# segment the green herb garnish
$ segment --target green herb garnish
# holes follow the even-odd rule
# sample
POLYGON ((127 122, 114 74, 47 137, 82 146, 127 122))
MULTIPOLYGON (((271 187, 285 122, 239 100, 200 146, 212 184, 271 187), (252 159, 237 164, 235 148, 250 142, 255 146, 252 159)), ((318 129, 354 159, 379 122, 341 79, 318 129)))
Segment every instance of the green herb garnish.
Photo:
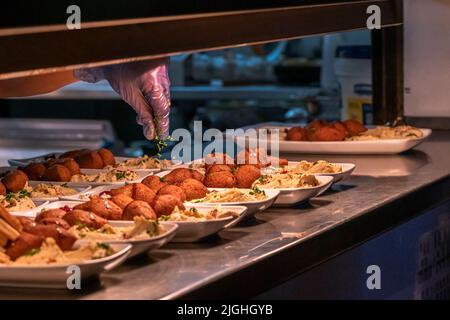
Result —
POLYGON ((31 193, 24 189, 22 189, 19 193, 19 198, 23 198, 30 197, 31 195, 31 193))
POLYGON ((6 194, 5 198, 8 202, 9 201, 16 198, 14 197, 16 196, 15 193, 11 192, 10 192, 6 194))
POLYGON ((82 229, 87 227, 88 226, 80 221, 76 221, 75 225, 76 225, 78 229, 82 229))
POLYGON ((170 217, 167 215, 163 215, 158 218, 162 221, 168 221, 170 217))
POLYGON ((158 150, 156 156, 159 158, 161 158, 162 154, 162 151, 168 146, 167 142, 173 140, 172 137, 168 136, 165 140, 161 140, 158 135, 155 138, 157 150, 158 150))
POLYGON ((255 185, 249 193, 251 195, 258 195, 260 194, 265 195, 265 191, 264 191, 260 189, 256 186, 255 185))
POLYGON ((25 253, 24 256, 33 256, 38 253, 40 252, 40 248, 34 248, 30 250, 25 253))
POLYGON ((67 183, 63 183, 61 186, 61 187, 66 188, 68 187, 68 184, 67 183))
POLYGON ((110 245, 106 243, 97 243, 97 247, 102 248, 100 249, 108 250, 110 249, 110 245))
POLYGON ((117 172, 116 175, 116 179, 118 180, 125 179, 126 177, 126 172, 122 172, 124 171, 120 172, 117 172))

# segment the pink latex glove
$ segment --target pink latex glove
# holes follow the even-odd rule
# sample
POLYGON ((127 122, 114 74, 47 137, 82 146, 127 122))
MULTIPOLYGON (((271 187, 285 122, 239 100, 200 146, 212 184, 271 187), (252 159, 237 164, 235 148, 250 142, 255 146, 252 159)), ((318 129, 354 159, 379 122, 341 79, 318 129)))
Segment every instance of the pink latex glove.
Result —
POLYGON ((145 137, 150 140, 157 138, 162 140, 168 137, 169 129, 170 97, 170 82, 168 74, 168 68, 169 58, 162 59, 150 60, 93 68, 79 69, 74 71, 74 75, 77 79, 93 83, 105 79, 109 82, 114 91, 118 93, 122 98, 126 102, 136 111, 138 124, 142 125, 145 137))

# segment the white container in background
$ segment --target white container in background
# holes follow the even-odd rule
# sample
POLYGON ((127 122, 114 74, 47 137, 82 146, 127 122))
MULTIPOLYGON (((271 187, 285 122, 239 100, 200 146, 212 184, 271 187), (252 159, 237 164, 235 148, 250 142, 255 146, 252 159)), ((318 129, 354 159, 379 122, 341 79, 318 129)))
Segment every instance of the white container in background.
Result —
POLYGON ((348 46, 337 48, 337 57, 335 61, 334 69, 340 85, 341 90, 342 104, 341 114, 342 120, 352 119, 357 120, 367 125, 373 124, 372 88, 372 63, 369 55, 370 47, 366 46, 348 46))

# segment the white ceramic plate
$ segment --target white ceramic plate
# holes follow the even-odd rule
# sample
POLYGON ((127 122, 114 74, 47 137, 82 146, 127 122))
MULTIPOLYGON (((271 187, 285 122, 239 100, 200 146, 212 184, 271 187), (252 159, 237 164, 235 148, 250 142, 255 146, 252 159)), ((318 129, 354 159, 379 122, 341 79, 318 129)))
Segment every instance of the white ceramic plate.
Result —
MULTIPOLYGON (((279 152, 284 153, 322 154, 398 154, 411 149, 417 146, 431 135, 432 129, 422 128, 423 138, 409 139, 392 139, 360 141, 336 141, 332 142, 288 141, 283 140, 279 142, 279 152)), ((258 126, 257 129, 268 129, 272 128, 277 129, 288 129, 288 126, 258 126)), ((270 150, 271 144, 267 142, 267 149, 270 150)), ((253 139, 241 139, 246 140, 255 143, 253 139)), ((235 141, 238 140, 232 137, 230 137, 235 141)))
POLYGON ((12 166, 25 166, 32 162, 42 162, 47 160, 51 158, 55 158, 59 156, 59 155, 63 153, 50 153, 38 156, 29 158, 17 159, 8 159, 8 163, 12 166))
MULTIPOLYGON (((61 264, 57 265, 31 266, 14 266, 0 265, 0 286, 5 287, 49 288, 58 288, 62 289, 67 288, 67 280, 70 273, 66 273, 70 264, 61 264)), ((130 244, 111 244, 112 248, 116 250, 115 254, 101 259, 91 260, 76 264, 80 269, 82 288, 84 282, 94 278, 98 278, 101 273, 107 271, 111 270, 123 263, 131 253, 132 247, 130 244)), ((81 245, 76 243, 74 247, 81 245)))
MULTIPOLYGON (((312 175, 319 176, 332 176, 334 180, 333 179, 333 183, 336 183, 346 179, 350 176, 355 169, 356 165, 352 163, 331 163, 334 165, 343 167, 342 168, 342 172, 336 173, 315 173, 312 175)), ((263 173, 267 174, 276 171, 276 167, 267 167, 269 168, 264 168, 262 169, 263 173)), ((287 166, 296 166, 299 162, 295 161, 289 161, 287 166)))
MULTIPOLYGON (((234 221, 240 221, 241 216, 243 216, 247 209, 245 206, 223 206, 222 210, 231 210, 238 213, 238 217, 231 216, 220 219, 200 221, 172 221, 160 222, 163 223, 173 223, 178 225, 178 228, 174 237, 172 238, 171 242, 196 242, 216 233, 225 228, 230 227, 235 224, 234 221)), ((212 206, 208 205, 194 204, 189 204, 185 204, 186 209, 194 207, 200 212, 211 210, 212 206)), ((70 207, 80 203, 79 202, 69 201, 61 201, 61 205, 55 207, 58 208, 64 205, 68 205, 70 207)), ((131 221, 114 221, 116 226, 128 226, 131 221)), ((48 206, 50 207, 55 203, 53 203, 48 206)))
MULTIPOLYGON (((190 222, 182 221, 184 222, 166 221, 169 223, 174 223, 178 225, 177 231, 172 241, 181 242, 193 242, 198 241, 208 236, 216 233, 226 227, 232 226, 229 223, 236 219, 240 219, 246 212, 247 208, 243 206, 224 206, 224 209, 228 210, 232 210, 238 213, 239 217, 227 217, 222 219, 203 221, 190 222)), ((61 208, 67 206, 71 208, 79 204, 79 201, 56 201, 41 207, 39 211, 35 211, 33 215, 29 215, 28 217, 34 218, 42 211, 52 209, 61 208)), ((210 210, 212 206, 197 204, 186 204, 185 207, 189 208, 193 207, 197 208, 200 212, 210 210)), ((115 226, 128 226, 131 221, 114 221, 115 226)))
MULTIPOLYGON (((9 159, 8 162, 11 166, 25 166, 33 162, 41 162, 46 161, 46 159, 54 158, 58 157, 61 153, 50 153, 43 155, 39 156, 30 158, 18 159, 9 159)), ((182 164, 182 160, 172 160, 173 163, 174 164, 166 168, 160 169, 130 169, 137 172, 141 171, 147 173, 154 172, 154 173, 165 170, 170 170, 182 164)), ((116 163, 122 162, 128 160, 133 158, 131 157, 125 157, 115 156, 116 163)))
MULTIPOLYGON (((130 170, 132 170, 136 172, 141 172, 149 174, 150 173, 158 173, 156 172, 171 170, 175 168, 179 167, 184 163, 180 160, 172 160, 172 162, 173 164, 167 167, 161 169, 157 168, 153 169, 138 169, 130 168, 130 170)), ((131 157, 115 157, 116 159, 116 163, 123 162, 127 160, 132 159, 131 157)))
MULTIPOLYGON (((140 177, 136 180, 131 181, 113 182, 62 182, 40 181, 31 181, 29 182, 51 183, 56 185, 67 184, 68 187, 81 187, 79 188, 87 187, 91 187, 102 186, 106 185, 118 187, 125 185, 127 183, 137 183, 142 181, 146 177, 152 174, 147 172, 137 172, 136 170, 136 174, 140 177)), ((81 173, 92 175, 101 173, 107 171, 103 169, 81 169, 81 173)))
POLYGON ((33 219, 43 211, 60 208, 67 206, 71 208, 81 203, 78 201, 56 201, 54 202, 47 202, 39 206, 39 207, 29 211, 25 214, 21 214, 16 212, 11 212, 12 215, 17 216, 23 216, 28 217, 33 219))
MULTIPOLYGON (((266 199, 258 201, 246 202, 231 202, 211 203, 203 202, 199 203, 195 203, 195 199, 191 202, 186 202, 186 204, 194 206, 197 205, 217 206, 219 205, 223 207, 228 206, 245 206, 248 210, 232 223, 233 225, 239 222, 247 219, 264 210, 268 208, 273 204, 280 193, 280 191, 275 189, 268 189, 265 190, 267 197, 266 199)), ((230 189, 222 188, 207 188, 211 191, 215 190, 218 191, 225 191, 230 189)), ((245 191, 250 191, 250 189, 239 189, 245 191)))
MULTIPOLYGON (((56 196, 52 197, 50 196, 48 197, 32 197, 32 200, 37 201, 45 202, 46 201, 55 201, 63 199, 64 196, 56 196)), ((86 186, 88 187, 72 187, 78 191, 79 192, 71 196, 78 196, 86 192, 92 188, 91 186, 86 186)), ((29 185, 33 187, 34 186, 42 183, 44 182, 38 181, 31 181, 33 182, 29 182, 29 185)), ((47 184, 53 185, 53 183, 49 183, 47 184)))
MULTIPOLYGON (((274 203, 274 206, 291 206, 301 202, 318 196, 324 192, 332 185, 334 178, 331 176, 316 176, 317 180, 320 182, 319 186, 308 188, 289 188, 275 189, 281 191, 274 203)), ((268 188, 263 190, 269 190, 268 188)))
POLYGON ((76 195, 68 196, 64 196, 60 198, 60 200, 69 201, 79 201, 84 202, 89 201, 91 196, 100 194, 103 192, 108 191, 112 189, 118 188, 119 187, 108 185, 104 185, 102 186, 98 186, 90 189, 82 193, 76 195))
MULTIPOLYGON (((130 257, 132 257, 144 252, 147 251, 153 250, 160 247, 171 240, 174 236, 178 227, 177 223, 171 222, 160 222, 166 229, 165 233, 158 236, 150 239, 140 240, 119 240, 115 241, 109 240, 100 241, 105 243, 118 244, 129 243, 133 245, 133 248, 130 257)), ((35 210, 32 214, 26 215, 29 217, 34 219, 43 211, 53 209, 61 208, 67 206, 71 208, 79 204, 79 201, 55 201, 57 202, 48 203, 40 207, 39 210, 35 210)), ((113 226, 122 227, 127 227, 133 225, 133 221, 113 221, 111 220, 107 222, 113 226)), ((87 242, 82 240, 78 240, 78 242, 87 242)), ((15 215, 14 213, 11 214, 15 215)))
POLYGON ((49 203, 49 201, 40 201, 32 199, 36 206, 35 208, 29 210, 19 211, 10 211, 11 214, 16 216, 29 217, 33 217, 49 203))
MULTIPOLYGON (((29 182, 30 184, 43 183, 48 184, 59 185, 66 184, 68 187, 81 188, 93 187, 106 185, 119 187, 124 185, 127 183, 136 183, 140 182, 145 178, 153 173, 146 172, 142 172, 135 171, 139 178, 137 180, 117 182, 64 182, 46 181, 42 181, 30 180, 29 182)), ((110 171, 111 170, 99 169, 80 169, 81 173, 87 174, 89 175, 93 175, 110 171)), ((18 168, 10 166, 11 167, 0 167, 0 174, 9 171, 15 170, 18 168)))
MULTIPOLYGON (((112 244, 122 244, 127 243, 132 245, 132 249, 129 258, 133 257, 146 252, 157 249, 161 247, 170 241, 175 235, 178 228, 177 224, 173 222, 159 222, 165 229, 164 233, 149 239, 133 240, 134 239, 124 240, 105 240, 101 242, 112 244)), ((109 224, 114 227, 126 227, 135 225, 133 221, 108 221, 109 224)), ((83 243, 87 243, 90 241, 79 240, 77 241, 83 243)))
MULTIPOLYGON (((238 222, 245 213, 247 209, 245 206, 223 206, 222 210, 234 211, 238 213, 239 217, 232 217, 232 216, 220 219, 201 221, 174 221, 179 227, 175 236, 172 241, 175 242, 196 242, 217 233, 223 229, 233 226, 235 221, 238 222)), ((210 210, 212 206, 202 206, 198 204, 185 204, 186 209, 194 207, 200 212, 210 210)))

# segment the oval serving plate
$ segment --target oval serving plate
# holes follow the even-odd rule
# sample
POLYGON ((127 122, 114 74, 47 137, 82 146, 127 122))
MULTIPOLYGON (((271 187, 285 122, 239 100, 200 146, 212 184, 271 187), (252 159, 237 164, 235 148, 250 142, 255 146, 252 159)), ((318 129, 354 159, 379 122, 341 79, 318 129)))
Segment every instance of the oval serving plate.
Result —
MULTIPOLYGON (((352 163, 338 163, 330 162, 331 164, 342 167, 342 171, 337 173, 311 173, 311 175, 320 176, 332 176, 333 178, 333 183, 337 183, 346 179, 352 174, 356 167, 356 165, 352 163)), ((277 168, 275 167, 268 167, 262 169, 263 173, 267 174, 273 172, 275 172, 277 168)), ((289 161, 287 166, 295 166, 299 164, 301 162, 295 161, 289 161)))
MULTIPOLYGON (((183 165, 183 162, 180 160, 171 160, 173 164, 169 166, 163 168, 143 169, 139 169, 129 168, 127 169, 132 170, 136 172, 140 172, 149 174, 150 173, 157 173, 163 171, 171 170, 175 168, 179 167, 183 165)), ((115 157, 116 159, 116 163, 125 161, 134 158, 128 157, 115 157)))
MULTIPOLYGON (((132 249, 128 259, 144 253, 157 249, 161 247, 173 239, 176 234, 178 227, 177 223, 171 222, 160 222, 161 226, 164 226, 165 232, 157 236, 147 239, 137 239, 117 240, 102 240, 101 242, 112 244, 132 244, 132 249)), ((114 227, 128 227, 134 225, 134 221, 115 221, 111 220, 107 223, 114 227)), ((77 240, 77 242, 84 243, 88 243, 88 240, 77 240)))
MULTIPOLYGON (((67 269, 74 264, 40 265, 32 266, 26 265, 14 266, 0 265, 0 286, 5 287, 40 288, 50 288, 67 289, 67 279, 71 274, 67 269)), ((93 279, 98 278, 102 272, 111 270, 118 266, 126 260, 131 253, 132 245, 123 243, 125 244, 111 244, 111 247, 117 252, 112 255, 104 258, 86 261, 75 264, 80 268, 81 284, 83 288, 83 282, 93 279)), ((82 244, 75 243, 75 248, 82 244)))
MULTIPOLYGON (((32 197, 32 200, 37 201, 43 202, 48 201, 57 201, 62 199, 67 196, 50 196, 48 197, 32 197)), ((72 187, 78 191, 79 192, 71 196, 78 196, 85 193, 86 192, 92 188, 91 186, 86 186, 88 187, 72 187)), ((37 181, 31 181, 29 184, 32 187, 45 182, 37 181)), ((57 185, 52 182, 51 183, 47 183, 45 184, 55 185, 57 185)))
MULTIPOLYGON (((326 191, 332 184, 335 179, 331 176, 316 176, 317 180, 320 182, 320 186, 305 188, 277 188, 280 192, 279 196, 278 196, 273 205, 276 206, 292 206, 303 201, 305 201, 318 196, 326 191)), ((268 189, 264 189, 260 187, 260 189, 265 190, 270 190, 268 189)))
MULTIPOLYGON (((420 128, 423 134, 423 136, 419 138, 403 139, 387 139, 352 141, 292 141, 280 140, 279 145, 279 153, 286 153, 313 154, 398 154, 414 148, 424 141, 432 134, 432 130, 428 128, 420 128)), ((289 129, 291 126, 274 126, 261 124, 256 126, 257 129, 278 129, 282 130, 289 129)), ((237 141, 236 137, 226 137, 239 144, 246 143, 258 142, 253 138, 248 138, 244 139, 240 142, 237 141)), ((271 143, 267 143, 267 147, 270 151, 271 143)))
MULTIPOLYGON (((240 216, 237 220, 242 221, 250 218, 256 214, 265 210, 271 206, 275 201, 280 193, 280 191, 275 189, 269 189, 265 190, 267 197, 266 199, 258 201, 253 201, 223 202, 214 203, 202 202, 195 202, 195 200, 190 201, 185 203, 193 206, 197 205, 208 206, 219 206, 223 207, 230 206, 244 206, 248 209, 244 214, 240 216)), ((211 191, 226 191, 230 189, 224 188, 207 188, 211 191)), ((240 189, 245 191, 249 191, 252 189, 240 189)))

